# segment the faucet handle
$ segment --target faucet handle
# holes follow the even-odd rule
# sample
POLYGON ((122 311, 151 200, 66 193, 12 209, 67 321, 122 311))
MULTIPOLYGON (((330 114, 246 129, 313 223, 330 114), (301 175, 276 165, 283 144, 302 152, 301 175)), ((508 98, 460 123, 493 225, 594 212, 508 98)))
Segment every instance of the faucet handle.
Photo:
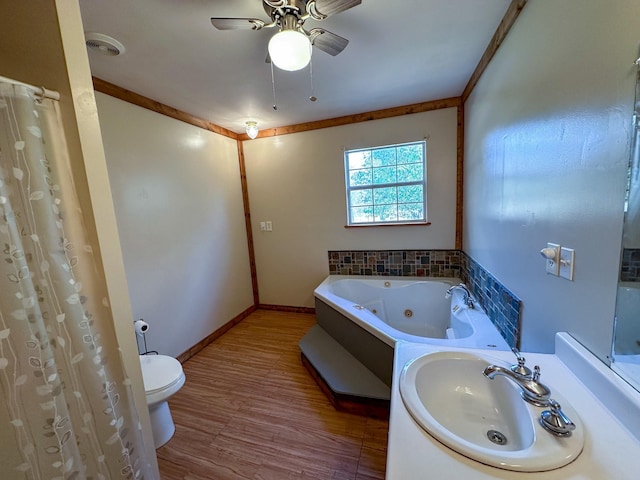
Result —
POLYGON ((537 383, 539 379, 541 374, 540 370, 540 366, 536 365, 534 367, 534 371, 532 376, 532 380, 537 383))
POLYGON ((561 405, 553 399, 549 399, 548 404, 551 410, 546 410, 541 413, 540 424, 547 430, 557 436, 566 437, 571 435, 572 431, 576 429, 576 425, 567 417, 561 409, 561 405))
POLYGON ((511 349, 515 355, 518 363, 511 366, 511 370, 515 373, 529 378, 532 374, 531 370, 525 365, 526 361, 525 357, 523 357, 519 351, 515 347, 511 349))

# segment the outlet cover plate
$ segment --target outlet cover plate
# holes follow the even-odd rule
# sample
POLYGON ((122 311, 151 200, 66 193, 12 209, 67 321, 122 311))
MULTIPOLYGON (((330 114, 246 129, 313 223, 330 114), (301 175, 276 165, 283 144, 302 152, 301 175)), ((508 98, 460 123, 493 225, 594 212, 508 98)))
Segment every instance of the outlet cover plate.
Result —
POLYGON ((555 249, 556 253, 555 260, 547 259, 546 262, 546 270, 549 275, 559 276, 560 268, 560 261, 559 263, 560 255, 560 245, 552 243, 547 243, 547 248, 555 249))

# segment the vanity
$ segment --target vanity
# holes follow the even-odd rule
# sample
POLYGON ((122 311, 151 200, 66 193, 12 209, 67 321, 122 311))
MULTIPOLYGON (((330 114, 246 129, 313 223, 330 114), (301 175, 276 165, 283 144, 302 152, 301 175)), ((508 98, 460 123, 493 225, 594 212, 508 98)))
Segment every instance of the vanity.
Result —
MULTIPOLYGON (((474 405, 472 398, 479 385, 497 385, 498 376, 492 380, 483 376, 483 365, 479 365, 476 378, 473 362, 480 358, 493 365, 509 366, 515 363, 515 356, 510 352, 463 349, 448 349, 444 347, 400 342, 396 347, 392 392, 386 478, 393 480, 413 480, 419 478, 580 480, 637 480, 640 476, 640 394, 565 332, 556 335, 555 354, 524 354, 529 368, 539 364, 541 371, 540 381, 551 389, 551 397, 562 403, 562 409, 577 427, 568 438, 559 438, 539 427, 538 421, 529 422, 536 432, 519 435, 537 441, 552 454, 564 447, 568 464, 558 467, 543 458, 522 468, 499 468, 471 459, 474 453, 464 455, 455 450, 463 450, 459 445, 449 446, 446 436, 438 440, 424 428, 405 386, 427 381, 441 382, 441 377, 462 378, 449 385, 438 385, 440 391, 449 389, 463 395, 462 404, 470 406, 463 414, 469 418, 456 419, 454 423, 472 423, 479 418, 490 426, 501 422, 482 411, 482 401, 474 405), (412 371, 430 362, 438 367, 431 370, 424 368, 424 378, 417 380, 412 371), (462 370, 456 376, 451 358, 461 362, 462 370)), ((505 412, 504 424, 496 429, 503 430, 528 414, 521 409, 525 406, 536 414, 546 409, 532 407, 518 396, 498 391, 497 398, 503 404, 499 410, 505 412)), ((434 400, 422 397, 437 418, 438 402, 443 410, 447 410, 446 397, 434 400)), ((493 451, 498 457, 501 446, 479 448, 491 464, 493 451)), ((520 438, 524 446, 518 446, 518 439, 512 438, 516 445, 504 448, 526 452, 529 440, 520 438)), ((449 403, 449 413, 456 411, 460 404, 453 400, 449 403)), ((472 447, 475 440, 464 431, 457 433, 471 440, 472 447)), ((502 378, 503 387, 513 387, 513 383, 502 378)), ((511 391, 520 392, 516 385, 511 391)), ((518 434, 511 431, 506 437, 518 434)))

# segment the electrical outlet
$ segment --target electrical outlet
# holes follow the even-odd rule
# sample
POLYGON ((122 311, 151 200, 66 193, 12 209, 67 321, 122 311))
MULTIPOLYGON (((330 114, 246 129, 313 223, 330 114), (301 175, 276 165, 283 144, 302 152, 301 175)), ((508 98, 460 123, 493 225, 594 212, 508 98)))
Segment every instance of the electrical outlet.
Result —
POLYGON ((546 272, 551 275, 557 276, 559 275, 560 265, 559 261, 560 257, 560 245, 552 243, 547 243, 547 247, 543 249, 541 253, 546 260, 546 272))
POLYGON ((574 249, 562 247, 560 254, 560 260, 559 265, 560 269, 559 273, 561 277, 565 278, 573 282, 574 273, 575 253, 574 249))
POLYGON ((273 229, 272 221, 267 221, 265 222, 266 226, 266 231, 267 231, 271 232, 273 229))

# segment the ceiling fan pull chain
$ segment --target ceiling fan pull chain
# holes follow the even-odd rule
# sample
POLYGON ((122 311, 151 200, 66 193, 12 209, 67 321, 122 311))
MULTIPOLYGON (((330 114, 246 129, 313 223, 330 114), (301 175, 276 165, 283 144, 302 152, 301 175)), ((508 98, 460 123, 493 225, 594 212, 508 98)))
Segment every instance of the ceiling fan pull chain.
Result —
POLYGON ((317 99, 316 95, 315 97, 315 92, 313 80, 313 59, 311 59, 309 64, 310 68, 310 78, 311 90, 311 94, 309 98, 310 101, 315 102, 317 99))
POLYGON ((273 103, 272 107, 274 111, 277 111, 276 95, 275 86, 275 82, 274 71, 273 62, 270 62, 271 70, 272 87, 273 97, 273 103))

